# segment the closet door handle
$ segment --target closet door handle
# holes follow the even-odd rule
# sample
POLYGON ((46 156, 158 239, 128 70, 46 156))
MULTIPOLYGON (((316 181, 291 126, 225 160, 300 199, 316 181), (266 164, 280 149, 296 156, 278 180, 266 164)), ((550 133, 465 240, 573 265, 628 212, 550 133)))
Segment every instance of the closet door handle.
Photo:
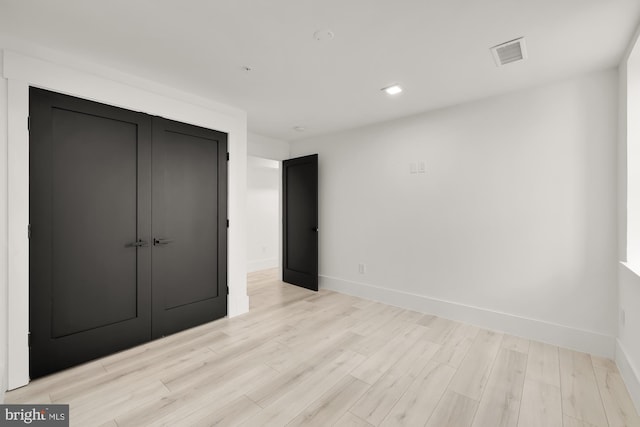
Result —
POLYGON ((144 247, 148 246, 148 242, 147 242, 140 239, 139 240, 126 244, 125 247, 144 247))
POLYGON ((173 240, 169 239, 158 239, 154 238, 154 243, 153 241, 154 246, 159 246, 166 245, 173 242, 173 240))

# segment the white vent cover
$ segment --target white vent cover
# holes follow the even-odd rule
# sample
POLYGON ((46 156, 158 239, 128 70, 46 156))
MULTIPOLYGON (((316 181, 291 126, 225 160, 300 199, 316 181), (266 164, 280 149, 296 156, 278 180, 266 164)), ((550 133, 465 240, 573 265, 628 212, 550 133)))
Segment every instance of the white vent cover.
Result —
POLYGON ((526 59, 527 55, 526 47, 524 37, 520 38, 503 43, 490 48, 497 66, 499 67, 511 63, 526 59))

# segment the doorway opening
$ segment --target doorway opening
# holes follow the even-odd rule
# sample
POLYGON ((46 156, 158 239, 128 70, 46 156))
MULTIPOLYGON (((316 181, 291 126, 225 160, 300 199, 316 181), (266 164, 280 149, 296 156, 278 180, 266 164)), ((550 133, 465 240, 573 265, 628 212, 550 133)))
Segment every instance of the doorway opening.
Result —
POLYGON ((268 290, 281 279, 281 161, 248 155, 247 160, 247 291, 249 297, 250 311, 270 303, 263 298, 268 290))

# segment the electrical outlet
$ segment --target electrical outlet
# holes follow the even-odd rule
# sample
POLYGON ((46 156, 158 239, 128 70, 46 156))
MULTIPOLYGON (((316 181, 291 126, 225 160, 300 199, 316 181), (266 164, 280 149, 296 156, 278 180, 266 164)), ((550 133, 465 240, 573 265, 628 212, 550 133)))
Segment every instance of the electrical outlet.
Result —
POLYGON ((366 264, 360 263, 359 265, 358 263, 358 268, 359 274, 365 274, 366 272, 366 264))

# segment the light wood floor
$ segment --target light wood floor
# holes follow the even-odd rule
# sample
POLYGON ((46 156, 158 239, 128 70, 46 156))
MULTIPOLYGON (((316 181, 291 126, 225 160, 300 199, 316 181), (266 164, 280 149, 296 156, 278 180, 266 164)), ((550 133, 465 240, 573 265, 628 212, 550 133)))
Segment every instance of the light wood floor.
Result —
POLYGON ((250 313, 231 319, 223 319, 38 380, 6 395, 7 403, 70 403, 72 425, 81 426, 197 426, 201 425, 286 426, 418 426, 439 427, 470 426, 514 426, 569 427, 640 426, 640 421, 617 369, 612 361, 431 316, 328 291, 315 293, 276 281, 275 270, 249 275, 250 313))

